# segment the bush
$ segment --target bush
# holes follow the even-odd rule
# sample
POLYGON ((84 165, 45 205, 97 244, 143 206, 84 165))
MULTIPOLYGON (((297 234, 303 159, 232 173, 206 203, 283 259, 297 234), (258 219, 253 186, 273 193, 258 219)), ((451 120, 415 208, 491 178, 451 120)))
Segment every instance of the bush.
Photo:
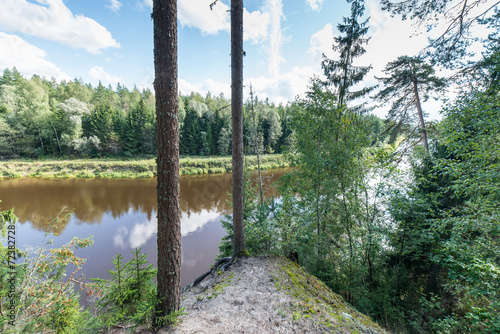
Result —
MULTIPOLYGON (((85 259, 75 256, 75 249, 90 247, 93 242, 92 238, 74 238, 67 244, 58 248, 50 248, 52 241, 47 239, 50 233, 46 233, 41 247, 23 252, 8 246, 8 231, 14 229, 17 219, 12 210, 0 212, 0 236, 2 240, 0 247, 0 327, 2 333, 100 333, 105 328, 125 322, 136 326, 140 325, 151 326, 157 302, 156 295, 156 286, 153 280, 156 275, 156 269, 147 264, 146 254, 141 254, 140 248, 133 251, 133 259, 127 263, 123 263, 123 256, 119 253, 113 261, 116 270, 109 271, 112 279, 106 280, 95 278, 91 284, 78 280, 75 274, 82 269, 85 259), (89 295, 94 295, 98 297, 96 304, 88 310, 82 310, 79 304, 79 294, 74 288, 75 283, 80 284, 89 295), (16 254, 16 258, 23 258, 24 262, 13 264, 9 255, 16 254), (66 277, 67 268, 71 264, 77 268, 66 277), (11 302, 14 306, 13 320, 9 318, 11 302), (15 286, 15 297, 11 290, 11 286, 15 286)), ((58 224, 64 223, 71 216, 67 214, 56 218, 47 225, 47 230, 56 228, 58 224)), ((167 316, 164 320, 170 323, 177 323, 182 312, 167 316)))

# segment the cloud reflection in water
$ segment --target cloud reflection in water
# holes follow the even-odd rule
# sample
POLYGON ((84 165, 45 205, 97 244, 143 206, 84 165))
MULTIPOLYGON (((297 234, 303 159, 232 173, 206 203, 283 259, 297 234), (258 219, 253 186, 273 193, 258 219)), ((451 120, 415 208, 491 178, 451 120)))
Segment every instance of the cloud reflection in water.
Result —
MULTIPOLYGON (((126 226, 122 226, 117 229, 113 240, 114 246, 124 249, 128 248, 133 249, 142 247, 150 238, 156 235, 157 231, 157 217, 152 217, 152 218, 143 222, 135 223, 133 227, 129 230, 126 226), (128 235, 128 240, 126 240, 128 235)), ((185 213, 181 214, 181 237, 185 237, 201 229, 207 223, 216 219, 220 216, 219 212, 202 209, 201 212, 191 212, 189 215, 185 213)))

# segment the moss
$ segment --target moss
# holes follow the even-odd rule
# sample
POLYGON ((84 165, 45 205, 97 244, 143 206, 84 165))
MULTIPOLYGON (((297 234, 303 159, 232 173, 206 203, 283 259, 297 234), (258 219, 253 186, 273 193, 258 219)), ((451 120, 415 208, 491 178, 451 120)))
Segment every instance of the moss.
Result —
MULTIPOLYGON (((199 301, 204 301, 202 300, 207 299, 209 300, 215 298, 221 293, 222 293, 224 288, 228 286, 231 281, 233 277, 234 273, 229 274, 231 275, 225 277, 221 279, 221 281, 214 285, 206 292, 202 295, 197 297, 198 302, 199 301)), ((224 275, 223 274, 222 272, 218 272, 219 277, 220 276, 224 275)))
POLYGON ((242 250, 238 255, 238 256, 243 257, 251 257, 251 255, 249 251, 246 248, 242 250))
POLYGON ((367 328, 376 329, 382 333, 384 331, 367 316, 362 314, 346 303, 343 299, 328 288, 325 284, 315 277, 306 273, 300 266, 293 262, 281 257, 280 262, 281 276, 275 277, 275 284, 278 290, 283 290, 297 300, 294 306, 293 320, 297 320, 301 318, 313 318, 326 327, 348 332, 365 332, 367 328))

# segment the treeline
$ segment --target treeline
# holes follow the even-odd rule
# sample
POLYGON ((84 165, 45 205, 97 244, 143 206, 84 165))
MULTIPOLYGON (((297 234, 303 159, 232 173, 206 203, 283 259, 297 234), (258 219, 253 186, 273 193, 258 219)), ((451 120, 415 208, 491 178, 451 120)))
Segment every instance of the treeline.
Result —
MULTIPOLYGON (((0 82, 0 158, 18 158, 63 157, 67 158, 113 156, 140 156, 156 154, 156 132, 155 99, 151 91, 147 89, 140 91, 135 87, 131 90, 119 84, 114 90, 111 86, 105 87, 100 82, 96 88, 80 80, 58 82, 35 75, 29 79, 25 78, 14 68, 4 70, 0 82)), ((222 95, 214 96, 209 93, 204 97, 197 93, 179 96, 180 146, 180 154, 199 156, 229 155, 231 151, 231 114, 230 101, 222 95)), ((289 107, 257 100, 246 103, 244 117, 245 147, 246 153, 281 153, 284 147, 290 144, 291 138, 289 107)))

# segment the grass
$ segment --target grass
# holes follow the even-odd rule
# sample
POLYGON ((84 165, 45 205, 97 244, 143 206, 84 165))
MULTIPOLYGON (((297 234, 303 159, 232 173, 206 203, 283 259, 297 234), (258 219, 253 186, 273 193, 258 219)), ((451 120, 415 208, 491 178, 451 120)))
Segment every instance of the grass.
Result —
MULTIPOLYGON (((156 176, 157 171, 155 158, 152 159, 125 160, 113 159, 94 159, 60 160, 53 159, 49 160, 18 160, 0 161, 0 177, 7 178, 16 178, 20 177, 35 178, 150 178, 156 176)), ((223 157, 180 157, 180 175, 211 174, 230 172, 232 169, 232 161, 230 156, 223 157)), ((265 155, 261 157, 261 169, 268 169, 282 167, 288 167, 289 165, 283 155, 265 155)), ((245 166, 251 170, 257 168, 257 160, 256 156, 245 156, 245 166)))

